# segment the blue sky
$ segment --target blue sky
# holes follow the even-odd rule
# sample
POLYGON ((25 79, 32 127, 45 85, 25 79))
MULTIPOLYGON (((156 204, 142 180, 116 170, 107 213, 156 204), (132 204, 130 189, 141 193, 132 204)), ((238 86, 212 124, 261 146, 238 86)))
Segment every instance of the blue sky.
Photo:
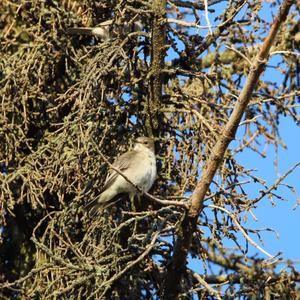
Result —
MULTIPOLYGON (((267 197, 258 203, 258 207, 253 212, 257 218, 256 222, 249 214, 247 223, 241 224, 247 228, 271 228, 277 231, 278 236, 269 230, 261 233, 262 244, 255 235, 251 235, 254 241, 271 254, 283 253, 281 257, 285 260, 289 259, 299 261, 295 266, 297 270, 300 270, 300 240, 298 234, 300 227, 300 207, 296 207, 297 201, 300 201, 300 166, 283 181, 296 188, 296 195, 287 188, 282 186, 276 191, 287 200, 285 201, 274 199, 275 207, 267 197)), ((263 158, 249 149, 237 155, 238 163, 250 169, 257 169, 255 174, 266 181, 267 186, 272 185, 279 175, 283 175, 286 171, 296 163, 300 161, 300 141, 300 129, 290 117, 280 117, 279 131, 283 141, 286 145, 287 149, 279 147, 277 154, 273 145, 268 145, 266 158, 263 158), (277 157, 278 161, 278 169, 274 163, 277 157)), ((273 10, 268 6, 271 4, 264 1, 262 8, 259 14, 264 20, 268 21, 272 20, 272 15, 277 13, 278 6, 273 10)), ((270 68, 263 75, 263 80, 281 83, 283 75, 270 68)), ((225 10, 229 2, 225 1, 211 7, 215 9, 215 13, 209 13, 209 17, 212 25, 214 24, 214 18, 225 10)), ((251 199, 258 195, 257 185, 250 185, 246 189, 251 199)), ((252 246, 249 245, 249 254, 258 253, 259 257, 266 259, 268 258, 252 246)), ((199 271, 202 267, 193 263, 190 258, 190 266, 199 271)), ((277 61, 275 55, 268 63, 273 66, 277 61)), ((202 30, 198 32, 204 38, 207 34, 207 30, 202 30)), ((237 138, 242 135, 243 129, 237 132, 237 138)), ((238 15, 240 16, 245 13, 246 6, 238 15)), ((241 245, 245 245, 244 237, 241 237, 241 245)), ((229 147, 234 148, 234 141, 229 147)), ((172 57, 172 50, 168 54, 172 57)), ((206 25, 204 20, 201 25, 206 25)), ((278 265, 279 270, 283 265, 278 265)))
MULTIPOLYGON (((273 228, 279 235, 279 239, 272 232, 267 232, 263 234, 264 248, 273 255, 279 252, 283 252, 283 259, 300 260, 300 241, 297 233, 300 229, 300 207, 295 206, 300 195, 300 168, 298 168, 288 176, 284 182, 296 188, 296 195, 287 188, 282 187, 276 191, 288 201, 275 200, 275 206, 272 206, 271 201, 265 198, 259 203, 257 209, 253 211, 259 221, 252 221, 250 217, 247 227, 266 228, 264 227, 273 228)), ((300 161, 299 152, 300 128, 288 117, 282 117, 280 121, 279 130, 282 137, 288 149, 279 148, 278 153, 278 168, 281 176, 291 167, 296 163, 300 161)), ((269 187, 278 177, 277 170, 274 164, 276 157, 274 146, 269 146, 267 153, 267 157, 263 158, 251 151, 246 151, 238 155, 238 161, 245 167, 257 169, 256 175, 264 179, 269 187)), ((248 192, 250 196, 254 197, 258 194, 258 190, 252 190, 248 188, 248 192)), ((256 248, 251 251, 256 251, 256 248)), ((300 265, 296 267, 299 269, 300 265)))
MULTIPOLYGON (((266 232, 261 236, 264 243, 263 248, 273 255, 281 251, 284 260, 290 259, 300 261, 300 241, 297 233, 300 229, 300 207, 297 207, 297 201, 300 201, 300 168, 296 168, 284 181, 284 182, 294 187, 296 194, 292 192, 286 187, 281 187, 275 192, 281 195, 287 201, 283 201, 275 199, 275 206, 272 205, 271 201, 265 198, 260 202, 254 213, 258 220, 256 222, 250 217, 247 224, 249 228, 272 228, 278 233, 279 237, 271 232, 266 232)), ((257 169, 256 175, 262 178, 266 181, 267 186, 272 185, 277 178, 282 175, 295 164, 300 161, 300 142, 300 129, 291 118, 282 116, 280 119, 279 130, 280 135, 287 148, 279 147, 277 154, 274 147, 269 144, 266 158, 263 158, 249 150, 241 153, 237 156, 239 163, 248 168, 257 169), (278 158, 278 168, 274 163, 278 158)), ((263 80, 272 82, 276 81, 280 84, 283 78, 282 74, 274 69, 267 69, 262 76, 263 80)), ((272 20, 272 13, 276 14, 278 7, 275 10, 269 9, 269 4, 264 1, 263 8, 259 14, 264 20, 268 21, 272 20)), ((267 65, 275 65, 279 58, 273 55, 267 65)), ((257 190, 252 190, 248 188, 249 197, 254 197, 258 194, 257 190)), ((300 270, 300 264, 298 263, 295 268, 300 270)), ((251 252, 258 252, 255 248, 251 252)), ((299 106, 297 110, 300 114, 299 106)))

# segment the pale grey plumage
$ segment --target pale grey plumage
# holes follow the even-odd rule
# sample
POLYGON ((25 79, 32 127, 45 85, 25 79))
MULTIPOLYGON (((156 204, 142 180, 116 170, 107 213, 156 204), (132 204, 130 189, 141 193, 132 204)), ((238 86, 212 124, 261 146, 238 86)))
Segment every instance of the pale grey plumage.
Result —
MULTIPOLYGON (((127 177, 134 185, 139 187, 144 192, 148 192, 154 183, 156 175, 156 163, 153 139, 145 137, 139 137, 134 145, 134 149, 127 152, 118 157, 113 164, 113 167, 117 169, 127 177)), ((87 209, 89 209, 89 215, 92 216, 96 215, 100 210, 112 205, 118 200, 117 196, 124 194, 128 194, 131 200, 138 193, 137 189, 120 174, 116 170, 110 169, 103 188, 103 191, 98 198, 94 200, 87 205, 87 209)))
POLYGON ((97 37, 104 41, 116 37, 118 32, 124 34, 129 34, 130 32, 141 31, 142 29, 142 23, 138 21, 128 24, 128 22, 125 22, 121 25, 116 25, 113 20, 108 20, 101 23, 96 27, 76 27, 68 28, 67 31, 68 34, 77 35, 92 35, 97 37))

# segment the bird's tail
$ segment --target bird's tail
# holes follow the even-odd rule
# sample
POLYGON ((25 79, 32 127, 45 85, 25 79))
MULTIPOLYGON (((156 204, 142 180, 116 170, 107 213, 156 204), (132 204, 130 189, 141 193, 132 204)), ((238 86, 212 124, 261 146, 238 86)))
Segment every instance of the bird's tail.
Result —
POLYGON ((89 217, 96 217, 97 214, 100 213, 101 207, 101 205, 99 204, 97 199, 90 201, 85 207, 85 209, 88 213, 89 217))
POLYGON ((97 197, 97 198, 91 201, 85 205, 85 209, 88 213, 89 217, 93 218, 100 214, 100 213, 111 205, 110 201, 101 201, 101 198, 97 197))
POLYGON ((120 200, 121 200, 124 195, 125 194, 119 194, 112 198, 108 198, 102 197, 102 193, 100 196, 86 204, 85 206, 85 210, 89 212, 88 213, 89 217, 94 218, 106 209, 118 202, 120 200))
POLYGON ((79 34, 86 35, 93 35, 93 28, 89 28, 79 27, 78 28, 74 27, 72 28, 68 28, 67 31, 68 34, 76 34, 74 35, 78 34, 81 35, 79 34))

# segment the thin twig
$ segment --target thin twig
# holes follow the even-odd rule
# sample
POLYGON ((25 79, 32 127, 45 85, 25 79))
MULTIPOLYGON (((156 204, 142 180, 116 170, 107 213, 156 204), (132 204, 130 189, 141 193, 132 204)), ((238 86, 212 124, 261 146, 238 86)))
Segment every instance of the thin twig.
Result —
POLYGON ((192 271, 192 270, 188 270, 192 273, 192 275, 201 285, 205 287, 205 288, 208 292, 210 294, 213 296, 215 296, 218 300, 222 300, 222 299, 219 292, 212 288, 200 275, 195 272, 192 271))
POLYGON ((270 254, 262 248, 255 242, 252 240, 239 223, 233 214, 231 213, 226 209, 222 207, 214 205, 208 205, 208 207, 221 210, 222 211, 227 213, 230 218, 231 218, 238 228, 243 235, 249 242, 251 244, 260 251, 270 258, 272 259, 276 256, 270 254))
POLYGON ((290 169, 275 181, 269 188, 264 191, 262 191, 260 196, 255 199, 249 202, 252 204, 254 204, 258 202, 264 197, 267 195, 273 190, 278 187, 279 184, 291 173, 298 167, 300 166, 300 162, 294 164, 290 169))
POLYGON ((204 0, 205 14, 205 18, 208 26, 209 34, 211 35, 213 34, 210 21, 209 19, 208 10, 208 5, 207 0, 204 0))
POLYGON ((102 299, 107 291, 110 287, 112 283, 121 277, 129 270, 145 258, 153 248, 155 245, 156 240, 158 237, 160 232, 156 232, 153 237, 149 245, 146 247, 144 252, 135 260, 131 262, 120 272, 111 277, 108 281, 104 282, 101 286, 103 286, 105 285, 106 287, 103 293, 101 294, 100 299, 102 299))

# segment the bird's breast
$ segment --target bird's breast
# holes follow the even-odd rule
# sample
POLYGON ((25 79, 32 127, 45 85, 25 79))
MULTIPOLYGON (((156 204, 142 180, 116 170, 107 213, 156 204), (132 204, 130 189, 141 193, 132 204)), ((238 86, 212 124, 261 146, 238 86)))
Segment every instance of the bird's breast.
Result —
POLYGON ((153 153, 149 153, 146 157, 144 163, 145 168, 141 177, 141 186, 143 187, 144 191, 148 192, 152 186, 156 178, 157 173, 156 166, 156 162, 155 157, 153 153))

